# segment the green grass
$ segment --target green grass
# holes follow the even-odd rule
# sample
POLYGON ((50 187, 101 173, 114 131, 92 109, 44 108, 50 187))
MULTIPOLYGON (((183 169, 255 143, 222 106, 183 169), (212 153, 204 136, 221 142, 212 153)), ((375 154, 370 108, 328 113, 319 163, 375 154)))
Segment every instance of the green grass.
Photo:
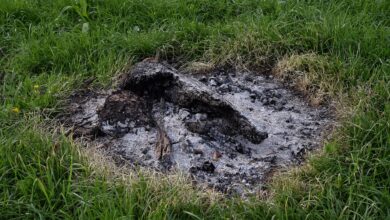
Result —
MULTIPOLYGON (((390 1, 382 0, 305 1, 297 0, 276 1, 270 0, 96 0, 81 1, 63 0, 1 0, 0 9, 0 219, 22 218, 141 219, 159 219, 164 218, 187 219, 255 219, 270 218, 283 219, 390 219, 390 5, 390 1), (346 106, 353 111, 341 111, 341 125, 325 145, 322 153, 311 158, 307 166, 294 174, 284 174, 267 186, 274 196, 269 201, 253 198, 246 202, 236 198, 226 198, 215 201, 183 184, 165 180, 160 184, 146 176, 131 181, 110 175, 91 165, 72 140, 59 132, 54 133, 44 128, 61 109, 62 102, 72 90, 80 87, 84 79, 94 76, 96 86, 109 86, 112 78, 132 63, 157 54, 162 58, 183 65, 192 61, 244 65, 258 69, 271 68, 284 60, 290 61, 284 69, 303 71, 310 80, 310 89, 315 89, 340 102, 338 106, 346 106), (21 110, 17 114, 15 107, 21 110)), ((292 71, 284 71, 284 76, 292 71)))

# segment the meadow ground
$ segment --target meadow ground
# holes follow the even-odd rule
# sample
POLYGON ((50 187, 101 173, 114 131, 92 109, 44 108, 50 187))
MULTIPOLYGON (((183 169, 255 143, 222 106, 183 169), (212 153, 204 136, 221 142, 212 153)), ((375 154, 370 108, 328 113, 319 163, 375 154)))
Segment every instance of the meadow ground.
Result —
POLYGON ((0 218, 101 219, 162 219, 263 219, 384 219, 390 217, 390 1, 382 0, 307 1, 293 0, 280 1, 266 0, 167 0, 78 0, 1 0, 0 8, 0 218), (140 173, 137 177, 104 165, 99 158, 90 157, 60 129, 51 127, 53 118, 60 112, 66 98, 74 90, 82 87, 85 80, 94 78, 93 87, 109 87, 114 78, 135 62, 157 54, 162 59, 172 62, 179 66, 189 66, 195 62, 210 65, 238 65, 261 71, 271 72, 305 94, 315 105, 333 100, 340 123, 321 151, 310 157, 306 166, 278 175, 267 185, 269 197, 247 199, 217 197, 194 189, 182 178, 151 178, 149 174, 140 173))

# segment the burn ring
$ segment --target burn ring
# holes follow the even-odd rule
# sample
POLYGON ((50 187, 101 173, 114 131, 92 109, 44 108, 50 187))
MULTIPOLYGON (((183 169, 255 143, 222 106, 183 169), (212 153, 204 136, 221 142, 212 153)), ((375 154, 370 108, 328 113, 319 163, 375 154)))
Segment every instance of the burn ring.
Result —
POLYGON ((92 143, 106 145, 110 156, 118 155, 132 165, 145 167, 164 172, 178 170, 192 176, 196 182, 225 192, 242 194, 248 192, 254 192, 261 187, 267 175, 274 168, 300 163, 305 152, 317 146, 323 132, 331 121, 326 107, 310 107, 302 98, 273 79, 247 72, 227 71, 216 71, 204 76, 186 75, 181 73, 169 66, 154 62, 141 62, 134 66, 117 89, 89 94, 82 98, 73 98, 71 114, 67 119, 74 128, 75 137, 88 136, 92 143))

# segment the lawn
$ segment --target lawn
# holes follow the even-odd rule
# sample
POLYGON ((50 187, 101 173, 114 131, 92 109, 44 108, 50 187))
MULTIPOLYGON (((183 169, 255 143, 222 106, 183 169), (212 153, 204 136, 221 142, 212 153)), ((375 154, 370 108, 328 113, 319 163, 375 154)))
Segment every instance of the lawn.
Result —
POLYGON ((213 0, 1 0, 0 9, 0 219, 247 219, 385 219, 390 217, 390 1, 384 0, 213 0), (190 65, 194 62, 216 65, 239 65, 255 70, 274 74, 308 97, 313 103, 331 105, 335 110, 339 123, 321 150, 310 156, 306 165, 289 172, 282 172, 267 184, 267 196, 247 199, 220 197, 193 188, 184 177, 154 177, 147 173, 132 174, 117 168, 112 168, 100 158, 89 156, 81 145, 65 135, 65 131, 53 121, 62 110, 65 102, 71 92, 82 87, 85 80, 95 79, 92 86, 97 89, 110 87, 114 79, 136 62, 152 56, 171 62, 178 68, 190 65))

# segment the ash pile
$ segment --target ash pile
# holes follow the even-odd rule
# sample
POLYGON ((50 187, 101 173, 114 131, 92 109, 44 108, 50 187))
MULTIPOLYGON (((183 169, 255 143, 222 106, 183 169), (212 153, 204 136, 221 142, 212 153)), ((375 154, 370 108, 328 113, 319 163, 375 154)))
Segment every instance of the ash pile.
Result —
POLYGON ((245 71, 227 70, 216 70, 206 75, 183 74, 168 65, 145 61, 135 65, 118 87, 114 90, 79 93, 72 96, 66 126, 73 126, 73 133, 76 138, 87 138, 91 144, 101 146, 101 150, 117 162, 127 164, 135 168, 142 167, 162 172, 180 172, 189 174, 198 185, 205 186, 227 193, 239 194, 254 193, 261 188, 269 175, 275 169, 301 163, 305 152, 318 146, 324 131, 331 120, 326 107, 310 107, 304 99, 270 77, 245 71))

